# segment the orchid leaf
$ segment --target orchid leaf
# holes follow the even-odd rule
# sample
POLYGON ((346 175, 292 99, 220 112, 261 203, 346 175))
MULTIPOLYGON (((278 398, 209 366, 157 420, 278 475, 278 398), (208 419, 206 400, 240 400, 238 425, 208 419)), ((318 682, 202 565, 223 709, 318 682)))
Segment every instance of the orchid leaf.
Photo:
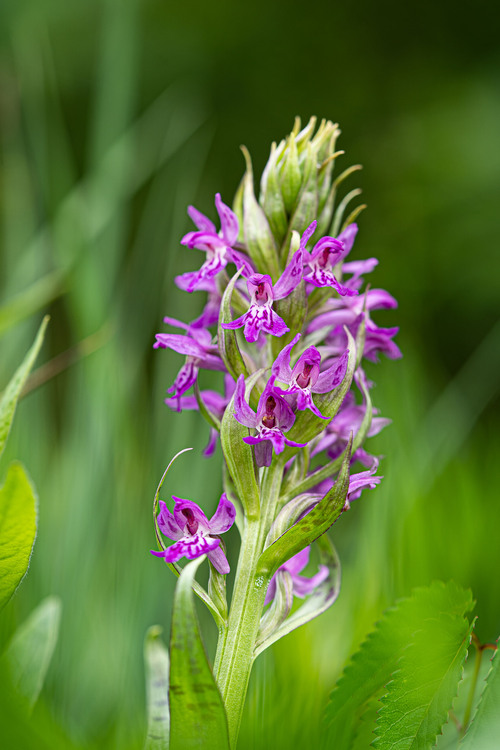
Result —
POLYGON ((170 720, 168 696, 169 674, 169 659, 168 652, 161 638, 162 628, 158 626, 151 626, 147 632, 144 645, 144 656, 146 671, 147 715, 147 735, 144 750, 169 750, 169 734, 170 720))
POLYGON ((16 691, 26 702, 31 709, 35 703, 43 686, 45 678, 58 638, 61 610, 61 600, 56 597, 48 597, 33 611, 25 622, 17 629, 2 657, 2 665, 10 677, 12 684, 16 691))
POLYGON ((10 429, 18 400, 25 382, 32 368, 41 347, 46 327, 49 319, 47 315, 43 320, 38 331, 35 341, 4 391, 0 400, 0 456, 2 454, 10 429))
POLYGON ((250 154, 246 148, 242 147, 246 163, 245 183, 243 201, 244 222, 243 220, 245 242, 249 254, 257 268, 266 268, 275 283, 280 275, 277 250, 273 235, 264 211, 258 203, 254 193, 252 164, 250 154))
POLYGON ((205 555, 185 565, 177 584, 174 598, 171 641, 170 648, 171 661, 170 676, 170 701, 171 723, 170 744, 171 750, 190 750, 196 748, 207 750, 229 750, 227 720, 224 705, 207 659, 197 623, 193 597, 191 590, 196 572, 205 555))
POLYGON ((37 521, 37 502, 34 489, 22 465, 15 461, 9 467, 5 483, 0 489, 0 610, 6 605, 27 573, 36 535, 37 521))
POLYGON ((255 653, 256 657, 272 644, 284 636, 318 616, 328 609, 337 599, 340 589, 341 569, 339 557, 328 535, 325 534, 316 540, 320 555, 320 565, 327 565, 329 572, 327 578, 315 588, 312 594, 306 598, 305 602, 283 621, 274 631, 258 644, 255 653))
POLYGON ((492 666, 486 678, 486 685, 474 717, 465 735, 460 744, 460 750, 497 750, 499 745, 500 729, 500 659, 496 650, 492 658, 492 666))
MULTIPOLYGON (((220 438, 223 452, 230 475, 233 481, 238 495, 248 518, 258 518, 260 510, 260 494, 253 448, 242 441, 244 437, 249 435, 249 429, 237 421, 234 415, 235 409, 234 394, 225 410, 222 420, 220 438)), ((245 391, 247 402, 253 387, 262 374, 262 369, 247 378, 245 391)))
MULTIPOLYGON (((461 666, 470 634, 470 627, 464 615, 473 608, 472 594, 453 583, 434 582, 428 587, 416 589, 409 598, 401 600, 392 608, 387 611, 346 668, 331 696, 331 701, 326 711, 326 719, 329 725, 328 742, 340 750, 350 749, 361 717, 375 697, 389 693, 390 687, 385 687, 394 676, 400 686, 400 701, 411 700, 410 685, 414 686, 416 692, 431 688, 427 681, 433 666, 428 662, 435 657, 435 648, 427 648, 429 640, 435 637, 446 651, 451 680, 448 685, 443 675, 444 661, 438 658, 436 668, 436 677, 446 694, 442 699, 426 695, 427 705, 432 707, 432 731, 439 732, 454 697, 461 671, 461 666), (413 674, 412 666, 419 658, 423 669, 413 674), (408 688, 408 696, 404 698, 403 680, 408 688), (409 649, 408 661, 403 661, 403 654, 409 649), (417 684, 419 677, 423 678, 421 685, 417 684)), ((390 732, 388 712, 376 731, 390 732)), ((395 747, 381 737, 377 741, 376 747, 395 747)), ((407 733, 400 728, 397 743, 402 742, 407 733)), ((430 741, 427 745, 415 744, 414 749, 432 746, 430 741)), ((391 711, 385 704, 379 713, 391 711)), ((399 729, 394 726, 392 740, 399 729)))
POLYGON ((337 480, 331 490, 305 516, 295 523, 268 547, 264 550, 259 559, 257 566, 258 572, 270 579, 281 565, 317 539, 328 530, 339 516, 344 506, 349 484, 350 444, 344 458, 337 480))

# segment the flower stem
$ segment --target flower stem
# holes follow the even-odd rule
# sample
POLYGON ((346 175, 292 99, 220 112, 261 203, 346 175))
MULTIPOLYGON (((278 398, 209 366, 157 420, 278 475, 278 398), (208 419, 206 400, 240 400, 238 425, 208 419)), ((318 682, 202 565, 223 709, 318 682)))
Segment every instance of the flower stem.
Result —
POLYGON ((261 514, 259 520, 248 520, 244 532, 226 632, 223 638, 218 645, 214 666, 214 672, 227 711, 230 742, 231 748, 235 748, 249 680, 254 658, 255 645, 269 580, 257 573, 257 565, 267 534, 275 516, 283 471, 283 465, 275 461, 264 473, 261 491, 261 514))

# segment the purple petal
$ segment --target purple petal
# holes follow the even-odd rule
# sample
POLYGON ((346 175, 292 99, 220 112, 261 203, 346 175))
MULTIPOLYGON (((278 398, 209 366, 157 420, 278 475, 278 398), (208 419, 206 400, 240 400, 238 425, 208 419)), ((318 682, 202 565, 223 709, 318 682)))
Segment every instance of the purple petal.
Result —
POLYGON ((273 289, 273 295, 275 300, 282 299, 292 292, 298 285, 302 279, 303 271, 303 251, 301 247, 294 254, 290 262, 286 267, 273 289))
POLYGON ((190 205, 187 210, 188 214, 194 223, 200 231, 216 234, 216 228, 212 221, 194 207, 190 205))
POLYGON ((316 230, 317 225, 317 221, 313 221, 307 228, 303 233, 300 242, 299 249, 305 250, 307 243, 316 230))
POLYGON ((356 224, 352 223, 339 235, 337 239, 344 243, 344 252, 343 257, 347 256, 351 250, 357 233, 358 232, 358 228, 356 224))
POLYGON ((219 193, 217 193, 215 200, 216 207, 220 217, 221 223, 221 233, 227 245, 231 246, 237 239, 239 230, 239 226, 237 217, 231 209, 225 204, 223 202, 219 193))
POLYGON ((254 274, 255 270, 249 258, 248 258, 242 253, 231 248, 228 250, 228 254, 232 261, 237 267, 238 269, 243 268, 243 275, 247 277, 254 274))
POLYGON ((179 540, 183 536, 183 532, 177 523, 173 515, 163 501, 159 501, 160 511, 157 517, 157 522, 161 531, 166 537, 175 541, 179 540))
POLYGON ((265 440, 255 445, 255 457, 256 463, 258 467, 269 467, 272 462, 272 454, 273 454, 271 441, 265 440))
POLYGON ((302 550, 291 558, 280 568, 288 571, 292 576, 300 573, 307 565, 309 561, 310 551, 311 547, 309 545, 302 550))
POLYGON ((202 510, 195 502, 183 499, 173 496, 175 502, 174 511, 174 517, 180 529, 184 531, 187 527, 186 535, 194 535, 198 533, 209 534, 209 522, 202 510))
POLYGON ((353 261, 344 263, 342 267, 343 273, 352 273, 356 279, 363 274, 372 272, 378 264, 378 259, 374 258, 358 261, 353 261))
POLYGON ((233 330, 240 328, 245 325, 248 314, 248 310, 247 312, 235 320, 231 322, 227 323, 222 323, 222 328, 226 329, 233 330))
POLYGON ((201 347, 199 343, 194 340, 190 336, 178 334, 165 334, 161 333, 156 335, 156 343, 154 344, 154 348, 169 348, 181 354, 192 357, 201 358, 205 355, 205 350, 201 347))
POLYGON ((293 576, 293 591, 294 595, 300 598, 304 598, 309 595, 324 581, 328 578, 329 570, 327 566, 321 565, 317 574, 310 578, 308 578, 301 576, 293 576))
POLYGON ((176 396, 180 396, 186 392, 196 381, 199 369, 192 361, 187 360, 180 370, 173 384, 166 392, 176 396))
POLYGON ((224 492, 221 497, 216 511, 209 523, 210 527, 210 534, 220 534, 229 530, 235 521, 236 511, 233 503, 228 500, 226 495, 224 492))
POLYGON ((245 383, 243 375, 240 375, 237 382, 234 397, 234 415, 237 421, 248 427, 256 427, 259 421, 258 417, 245 400, 245 383))
POLYGON ((183 557, 190 559, 194 559, 204 554, 208 554, 217 548, 220 544, 220 540, 198 534, 191 537, 185 537, 175 543, 166 550, 164 555, 165 561, 171 563, 176 562, 183 557))
POLYGON ((323 416, 319 410, 313 402, 311 394, 309 390, 304 390, 297 386, 297 387, 290 392, 297 392, 297 408, 300 412, 306 409, 310 409, 314 414, 320 418, 325 419, 329 419, 329 417, 323 416))
POLYGON ((198 291, 205 291, 209 292, 212 291, 214 282, 212 278, 204 279, 199 277, 199 272, 188 272, 175 277, 175 283, 180 290, 192 292, 196 289, 198 291))
POLYGON ((290 383, 292 376, 292 371, 290 365, 291 350, 299 340, 302 334, 298 333, 290 343, 282 349, 282 350, 278 355, 272 366, 272 373, 275 377, 278 380, 285 383, 290 383))
POLYGON ((331 391, 341 384, 345 376, 348 364, 349 354, 349 350, 346 350, 331 367, 321 373, 312 389, 315 393, 326 393, 331 391))
POLYGON ((224 575, 230 573, 230 567, 221 546, 219 546, 215 549, 211 550, 208 554, 208 558, 214 567, 219 573, 224 575))
POLYGON ((210 428, 210 432, 209 441, 207 445, 203 451, 203 455, 207 458, 212 456, 215 451, 217 443, 218 436, 219 434, 217 430, 213 428, 210 428))

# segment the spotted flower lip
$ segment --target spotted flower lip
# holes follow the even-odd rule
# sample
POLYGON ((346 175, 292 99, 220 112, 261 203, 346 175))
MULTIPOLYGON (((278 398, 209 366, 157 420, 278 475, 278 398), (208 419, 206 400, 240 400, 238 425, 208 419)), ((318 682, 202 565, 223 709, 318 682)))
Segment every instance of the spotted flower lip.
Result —
POLYGON ((221 541, 217 536, 229 530, 235 521, 236 509, 223 492, 220 499, 216 512, 209 521, 199 506, 195 502, 172 496, 175 504, 172 514, 164 502, 160 501, 160 511, 157 517, 158 525, 161 531, 167 538, 174 540, 174 544, 162 551, 150 551, 153 555, 164 558, 168 563, 175 563, 183 557, 192 560, 206 553, 214 568, 221 574, 228 574, 230 569, 227 559, 220 545, 221 541))
POLYGON ((198 327, 186 324, 173 318, 166 317, 163 322, 186 330, 186 335, 157 333, 154 348, 169 348, 181 354, 186 355, 186 360, 172 385, 167 392, 178 397, 185 393, 195 383, 200 368, 223 371, 226 369, 221 357, 217 346, 211 343, 212 337, 211 333, 203 327, 198 327))
POLYGON ((306 443, 298 443, 285 438, 283 433, 288 431, 295 422, 295 416, 290 406, 274 387, 274 375, 270 378, 259 400, 256 414, 245 400, 245 383, 243 375, 239 376, 236 386, 234 400, 235 409, 234 414, 237 421, 248 427, 255 428, 258 433, 254 436, 249 436, 242 438, 245 443, 256 446, 256 461, 259 466, 270 466, 272 459, 272 450, 277 454, 282 453, 286 444, 295 447, 304 447, 306 443))
POLYGON ((298 249, 294 254, 277 282, 273 285, 271 277, 266 274, 252 274, 247 279, 247 286, 250 297, 250 306, 247 312, 234 321, 221 325, 226 329, 237 329, 244 326, 244 334, 247 341, 253 343, 257 341, 260 332, 270 334, 278 337, 282 336, 290 330, 284 321, 272 308, 273 302, 289 295, 298 285, 302 279, 304 250, 308 240, 317 225, 314 221, 303 234, 298 249))
POLYGON ((191 205, 188 209, 188 214, 199 230, 187 233, 181 240, 181 244, 206 252, 206 260, 198 271, 185 273, 175 278, 177 286, 185 291, 192 292, 197 289, 204 289, 207 281, 214 278, 230 262, 235 263, 238 267, 242 267, 247 274, 253 273, 253 267, 249 259, 233 247, 237 240, 239 229, 238 219, 235 213, 223 202, 219 193, 217 193, 215 199, 216 208, 220 218, 221 230, 217 232, 216 227, 211 220, 191 205))
POLYGON ((309 595, 328 577, 329 571, 327 566, 321 565, 317 574, 309 578, 299 575, 309 563, 310 545, 291 558, 278 569, 276 573, 272 578, 269 584, 264 604, 268 604, 274 599, 276 592, 276 579, 281 573, 285 572, 289 573, 292 581, 293 591, 293 595, 300 598, 304 598, 309 595))
POLYGON ((290 363, 291 351, 300 338, 301 334, 297 334, 294 338, 279 354, 272 367, 272 373, 277 380, 289 385, 288 391, 278 387, 274 389, 283 396, 296 394, 296 409, 301 410, 310 409, 315 415, 323 419, 329 419, 323 416, 312 400, 312 393, 326 393, 332 391, 342 383, 347 369, 349 354, 348 349, 327 369, 320 373, 321 354, 315 346, 308 347, 299 357, 292 369, 290 363))
POLYGON ((358 289, 340 283, 333 273, 334 266, 343 260, 351 250, 357 231, 357 224, 351 224, 336 238, 325 236, 317 242, 309 253, 304 253, 304 263, 310 268, 304 275, 304 280, 318 287, 332 286, 341 296, 353 296, 358 294, 358 289))

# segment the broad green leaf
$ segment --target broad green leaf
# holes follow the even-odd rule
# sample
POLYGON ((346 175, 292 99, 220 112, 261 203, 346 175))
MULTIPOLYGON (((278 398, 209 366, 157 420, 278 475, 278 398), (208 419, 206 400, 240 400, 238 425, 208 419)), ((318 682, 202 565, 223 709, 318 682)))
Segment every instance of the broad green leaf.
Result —
POLYGON ((331 701, 326 710, 326 719, 330 726, 329 741, 338 750, 350 748, 359 718, 365 711, 369 702, 383 689, 399 666, 399 662, 405 649, 415 640, 415 635, 443 614, 450 618, 463 618, 464 614, 473 608, 472 594, 451 582, 447 583, 435 582, 428 587, 416 589, 409 598, 401 600, 392 608, 387 611, 346 668, 331 696, 331 701))
POLYGON ((195 748, 206 750, 229 750, 227 720, 224 705, 207 659, 198 626, 191 589, 196 571, 205 556, 186 564, 179 578, 174 598, 170 651, 171 663, 170 674, 171 750, 191 750, 195 748))
POLYGON ((2 395, 0 402, 0 457, 2 453, 8 436, 18 400, 24 384, 34 363, 40 349, 49 317, 47 316, 43 319, 35 340, 32 346, 26 355, 22 363, 12 378, 2 395))
POLYGON ((169 750, 169 733, 170 721, 168 695, 169 675, 169 659, 168 652, 161 638, 162 628, 158 626, 153 626, 148 629, 144 644, 144 656, 146 671, 147 717, 147 735, 144 750, 169 750))
POLYGON ((474 717, 460 745, 460 750, 498 750, 500 743, 500 659, 496 650, 492 659, 492 665, 486 680, 486 686, 474 717))
POLYGON ((2 657, 2 664, 10 676, 11 681, 16 690, 27 702, 31 709, 35 703, 43 686, 45 678, 58 638, 61 610, 61 602, 59 598, 51 596, 45 599, 30 615, 14 634, 2 657))
POLYGON ((265 577, 271 578, 280 566, 296 554, 316 540, 330 528, 340 514, 344 505, 349 485, 350 444, 349 443, 337 480, 332 488, 314 508, 289 528, 261 553, 257 566, 257 571, 265 577))
POLYGON ((22 465, 15 461, 9 467, 5 483, 0 489, 0 610, 4 607, 12 596, 27 572, 36 535, 37 501, 34 489, 30 482, 22 465))
POLYGON ((382 699, 382 707, 379 712, 375 730, 377 737, 373 745, 380 750, 426 750, 435 744, 458 692, 458 685, 463 675, 463 667, 470 643, 473 627, 463 615, 436 612, 433 616, 426 618, 420 625, 421 629, 414 634, 412 642, 404 651, 388 688, 388 692, 382 699))

